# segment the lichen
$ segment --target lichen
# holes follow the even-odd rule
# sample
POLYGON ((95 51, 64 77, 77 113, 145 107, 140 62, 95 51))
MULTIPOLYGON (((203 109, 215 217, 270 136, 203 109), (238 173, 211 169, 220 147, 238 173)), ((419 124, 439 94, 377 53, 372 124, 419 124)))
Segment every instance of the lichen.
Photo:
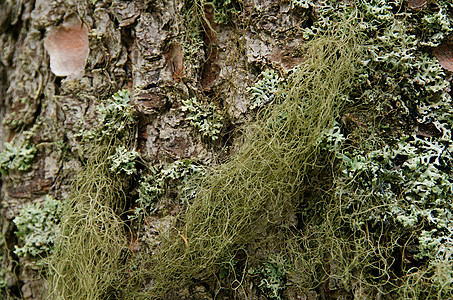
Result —
POLYGON ((261 73, 262 79, 256 82, 254 86, 247 89, 250 94, 251 105, 248 108, 252 110, 256 108, 261 107, 270 103, 276 98, 278 92, 284 88, 284 84, 283 81, 275 71, 271 69, 267 69, 261 73))
MULTIPOLYGON (((344 226, 355 238, 355 248, 374 259, 363 258, 360 268, 374 274, 375 281, 360 280, 373 286, 377 281, 388 294, 392 283, 399 287, 395 297, 410 298, 428 297, 432 292, 440 298, 452 296, 447 268, 439 268, 439 264, 452 265, 450 246, 452 241, 451 206, 451 194, 453 190, 453 179, 450 171, 452 162, 449 154, 452 150, 451 130, 453 123, 451 117, 450 75, 442 68, 430 52, 430 48, 435 47, 451 32, 450 4, 445 1, 439 1, 420 12, 408 10, 402 11, 396 9, 405 3, 401 1, 372 1, 358 1, 358 11, 362 17, 359 27, 362 33, 370 38, 366 50, 360 58, 362 67, 357 74, 347 100, 350 104, 349 110, 356 110, 360 106, 369 108, 365 122, 343 120, 325 133, 324 139, 321 143, 326 151, 334 154, 337 160, 336 195, 345 206, 341 212, 344 226), (393 256, 396 251, 403 251, 404 263, 385 264, 390 260, 397 259, 393 256), (424 133, 425 126, 432 129, 424 133), (400 272, 397 277, 394 272, 400 272)), ((344 5, 325 4, 317 7, 322 23, 315 23, 309 34, 315 36, 344 14, 344 5)))
POLYGON ((222 128, 223 128, 223 117, 217 107, 212 103, 207 103, 207 104, 199 102, 196 97, 181 101, 184 105, 181 107, 182 111, 190 113, 186 116, 186 120, 189 121, 190 125, 197 129, 203 136, 214 141, 218 139, 222 128))
POLYGON ((255 268, 249 269, 248 273, 251 275, 261 275, 261 279, 258 286, 269 299, 275 299, 280 300, 285 298, 282 297, 282 293, 285 288, 286 279, 284 267, 281 263, 271 262, 264 262, 263 264, 255 268))
POLYGON ((206 4, 211 6, 213 10, 214 16, 214 22, 221 24, 226 24, 232 21, 233 17, 238 14, 241 10, 241 1, 233 0, 213 0, 206 2, 202 0, 202 5, 206 4))
POLYGON ((136 162, 139 156, 138 152, 134 150, 129 150, 123 146, 119 146, 115 149, 115 153, 111 155, 107 158, 111 165, 110 170, 119 174, 124 172, 125 174, 130 175, 136 173, 136 162))
POLYGON ((170 164, 153 167, 148 168, 147 174, 142 175, 138 187, 138 198, 136 201, 137 207, 134 208, 134 214, 133 218, 138 218, 151 212, 159 198, 172 190, 178 191, 182 203, 187 205, 189 200, 194 197, 197 189, 197 186, 191 184, 191 179, 196 176, 200 176, 205 174, 205 168, 188 159, 184 160, 178 160, 170 164))
POLYGON ((14 253, 20 257, 44 257, 53 252, 55 239, 59 233, 59 226, 61 214, 61 202, 47 195, 46 198, 42 203, 31 204, 25 207, 20 211, 18 216, 14 218, 14 222, 17 227, 17 231, 15 233, 19 240, 20 247, 15 245, 14 253))
POLYGON ((453 150, 453 145, 451 141, 447 144, 430 139, 424 139, 415 136, 403 138, 395 147, 387 147, 369 152, 362 152, 358 151, 337 153, 343 166, 343 173, 347 179, 346 185, 351 185, 350 189, 360 190, 362 194, 368 193, 370 198, 381 199, 387 206, 380 209, 376 209, 359 223, 364 224, 365 220, 381 223, 401 224, 405 232, 413 233, 420 232, 419 239, 419 258, 426 257, 434 259, 445 255, 445 250, 453 237, 453 224, 449 221, 452 214, 449 196, 453 191, 453 179, 449 171, 449 167, 453 162, 447 153, 453 150), (437 238, 426 244, 428 237, 433 235, 437 238), (426 230, 429 228, 437 228, 433 230, 426 230), (437 240, 437 244, 432 243, 437 240))
POLYGON ((10 143, 6 142, 4 145, 4 150, 0 154, 0 173, 6 175, 11 170, 25 171, 30 169, 34 159, 37 151, 36 147, 29 142, 25 142, 20 145, 22 146, 16 146, 10 143))

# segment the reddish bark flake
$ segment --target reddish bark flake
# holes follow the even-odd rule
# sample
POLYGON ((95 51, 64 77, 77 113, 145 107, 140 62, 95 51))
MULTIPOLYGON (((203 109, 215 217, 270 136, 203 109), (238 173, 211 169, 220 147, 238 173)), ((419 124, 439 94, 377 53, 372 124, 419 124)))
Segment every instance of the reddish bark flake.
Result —
POLYGON ((173 79, 177 82, 179 82, 185 75, 184 64, 183 60, 184 54, 181 44, 177 43, 178 42, 173 42, 169 47, 168 52, 164 55, 167 61, 167 65, 169 66, 172 73, 173 79))
POLYGON ((88 26, 80 20, 77 14, 72 13, 65 17, 64 22, 58 27, 50 32, 47 36, 44 43, 46 49, 50 57, 50 67, 52 72, 57 76, 68 76, 77 74, 84 70, 89 52, 88 30, 88 26))
POLYGON ((433 54, 435 55, 439 62, 441 66, 449 71, 453 72, 453 41, 452 41, 448 39, 446 42, 442 42, 442 44, 441 44, 433 50, 433 54))

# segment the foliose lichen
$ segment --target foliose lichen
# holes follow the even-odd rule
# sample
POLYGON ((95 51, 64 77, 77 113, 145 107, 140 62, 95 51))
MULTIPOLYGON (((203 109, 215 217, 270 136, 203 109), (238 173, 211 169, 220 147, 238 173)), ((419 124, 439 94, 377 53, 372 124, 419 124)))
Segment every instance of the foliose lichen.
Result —
POLYGON ((138 198, 136 201, 137 205, 134 209, 134 219, 150 212, 154 209, 155 205, 160 197, 171 190, 175 190, 178 191, 180 200, 185 204, 194 196, 198 187, 197 185, 191 183, 191 178, 205 174, 205 168, 188 159, 183 160, 178 160, 168 165, 163 165, 149 168, 148 173, 142 176, 138 188, 138 198))
POLYGON ((214 141, 218 139, 222 128, 223 128, 223 117, 217 107, 212 103, 207 103, 207 104, 199 102, 196 98, 191 98, 183 101, 182 100, 183 106, 181 107, 182 111, 190 113, 186 116, 186 120, 189 121, 190 125, 197 129, 203 136, 214 141))
POLYGON ((111 155, 107 158, 109 160, 111 165, 110 170, 119 174, 122 173, 129 175, 136 173, 136 162, 140 154, 134 150, 128 150, 125 146, 120 146, 115 149, 115 153, 111 155))
POLYGON ((16 146, 8 142, 4 143, 4 150, 0 154, 0 173, 6 175, 11 170, 25 171, 30 169, 34 159, 37 151, 36 147, 27 141, 21 144, 21 146, 16 146))
POLYGON ((41 203, 30 204, 22 209, 17 217, 13 220, 17 227, 17 231, 15 233, 19 240, 20 247, 16 245, 14 250, 15 254, 21 257, 25 256, 30 257, 43 257, 53 252, 54 248, 54 242, 59 232, 59 225, 61 213, 61 205, 60 201, 56 200, 49 196, 46 196, 46 199, 41 203))
POLYGON ((251 103, 249 107, 250 110, 266 105, 272 102, 276 97, 277 93, 283 89, 283 81, 275 71, 271 69, 267 69, 261 73, 262 79, 258 80, 255 85, 247 89, 250 94, 251 103))

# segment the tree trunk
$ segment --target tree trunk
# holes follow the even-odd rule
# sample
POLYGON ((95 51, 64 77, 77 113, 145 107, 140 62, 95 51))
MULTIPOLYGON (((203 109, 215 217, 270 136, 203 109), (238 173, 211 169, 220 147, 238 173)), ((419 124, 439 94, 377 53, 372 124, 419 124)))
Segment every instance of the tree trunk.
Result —
MULTIPOLYGON (((44 1, 40 0, 16 1, 0 1, 0 143, 0 150, 9 155, 9 160, 5 159, 0 184, 2 239, 1 247, 3 296, 8 299, 43 299, 44 282, 37 263, 40 259, 31 255, 17 256, 15 247, 23 247, 23 241, 16 236, 17 228, 13 221, 23 209, 33 203, 43 203, 48 195, 62 202, 71 197, 71 183, 82 167, 84 146, 80 134, 93 128, 99 115, 96 107, 120 89, 129 89, 138 123, 135 145, 146 165, 151 166, 186 159, 210 166, 228 156, 237 143, 237 128, 251 117, 248 89, 255 81, 260 71, 271 65, 283 73, 301 62, 301 29, 310 23, 309 11, 277 0, 263 1, 233 1, 236 6, 226 6, 223 23, 210 5, 197 7, 202 1, 164 0, 101 1, 85 0, 44 1), (50 68, 49 55, 44 46, 45 37, 74 12, 89 29, 89 54, 83 75, 74 78, 55 76, 50 68), (222 126, 217 139, 198 131, 191 124, 182 108, 182 101, 193 98, 214 106, 223 117, 222 126)), ((182 210, 181 204, 170 197, 167 203, 160 205, 154 212, 154 221, 182 210)))

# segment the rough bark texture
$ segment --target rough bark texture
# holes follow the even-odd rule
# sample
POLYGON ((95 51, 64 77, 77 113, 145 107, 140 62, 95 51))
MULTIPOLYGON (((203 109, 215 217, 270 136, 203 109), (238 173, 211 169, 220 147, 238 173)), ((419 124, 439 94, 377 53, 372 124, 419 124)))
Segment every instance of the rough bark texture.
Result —
MULTIPOLYGON (((187 61, 181 39, 190 29, 184 27, 183 0, 81 1, 64 0, 52 1, 35 0, 21 1, 0 1, 0 142, 0 151, 5 142, 20 146, 31 135, 31 143, 38 150, 28 170, 11 170, 2 175, 0 183, 1 225, 3 238, 1 267, 5 273, 7 298, 42 299, 43 281, 31 258, 20 258, 13 252, 18 242, 13 221, 23 207, 29 204, 42 202, 47 194, 63 202, 69 195, 71 181, 81 167, 80 151, 82 146, 78 135, 81 129, 90 129, 97 115, 96 105, 120 89, 129 89, 139 122, 137 145, 142 158, 150 165, 161 162, 187 158, 209 165, 228 155, 235 143, 235 130, 249 117, 248 108, 250 101, 246 89, 253 84, 261 69, 268 65, 286 71, 301 62, 301 29, 310 22, 310 16, 301 8, 293 9, 288 2, 273 0, 258 1, 246 0, 242 2, 242 11, 232 24, 214 24, 212 11, 205 6, 203 46, 187 61), (90 52, 83 76, 75 79, 59 78, 50 72, 49 57, 44 48, 44 38, 48 32, 63 22, 64 17, 73 11, 90 27, 89 36, 90 52), (209 143, 190 126, 181 107, 181 101, 192 97, 204 98, 222 108, 225 122, 219 140, 209 143)), ((314 295, 305 295, 303 299, 311 299, 314 295)), ((210 299, 207 295, 198 299, 210 299)), ((192 291, 200 294, 204 291, 192 291)))

